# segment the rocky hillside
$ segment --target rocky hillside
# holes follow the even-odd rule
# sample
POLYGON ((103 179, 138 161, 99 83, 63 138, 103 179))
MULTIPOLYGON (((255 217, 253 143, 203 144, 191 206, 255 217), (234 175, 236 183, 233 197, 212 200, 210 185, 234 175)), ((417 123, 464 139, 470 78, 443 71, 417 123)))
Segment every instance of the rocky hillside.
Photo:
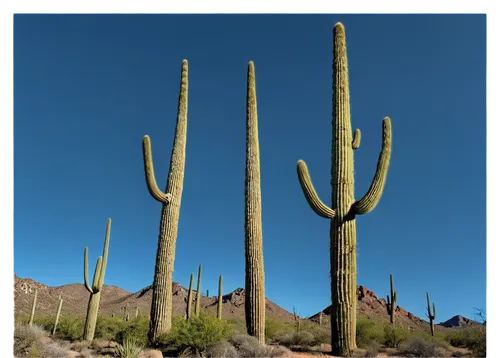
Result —
POLYGON ((439 324, 439 326, 446 327, 446 328, 459 327, 470 326, 474 325, 478 325, 482 324, 478 322, 464 317, 459 315, 456 315, 448 320, 439 324))

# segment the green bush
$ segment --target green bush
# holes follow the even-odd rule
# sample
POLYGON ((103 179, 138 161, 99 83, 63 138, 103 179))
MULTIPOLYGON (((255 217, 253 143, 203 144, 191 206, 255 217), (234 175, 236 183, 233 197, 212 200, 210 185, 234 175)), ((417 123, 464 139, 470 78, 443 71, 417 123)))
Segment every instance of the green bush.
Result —
POLYGON ((261 345, 256 338, 245 334, 235 334, 230 339, 229 343, 234 346, 238 354, 238 357, 245 358, 268 358, 281 357, 290 353, 286 348, 280 346, 270 345, 261 345))
POLYGON ((424 336, 417 336, 410 339, 404 350, 405 355, 411 357, 438 357, 439 355, 438 345, 435 340, 431 338, 431 336, 426 337, 424 336))
POLYGON ((358 346, 362 348, 372 346, 374 341, 379 344, 383 344, 385 339, 384 324, 378 322, 369 318, 359 317, 356 323, 356 341, 358 346))
POLYGON ((183 351, 187 349, 191 349, 198 353, 204 352, 208 347, 212 346, 221 341, 226 340, 230 337, 233 331, 232 327, 227 321, 218 319, 214 316, 201 312, 198 316, 194 316, 187 320, 180 318, 174 319, 173 325, 171 330, 166 337, 164 343, 175 346, 179 351, 183 351))
POLYGON ((142 353, 144 346, 133 338, 128 338, 128 337, 123 340, 122 344, 119 344, 116 349, 116 355, 120 358, 136 358, 142 353))
MULTIPOLYGON (((270 318, 266 318, 265 325, 265 335, 266 339, 271 340, 272 340, 278 335, 280 335, 284 332, 291 332, 295 329, 294 328, 293 326, 284 322, 280 320, 270 318)), ((245 331, 239 333, 246 333, 246 328, 245 331)))
POLYGON ((403 328, 396 325, 392 324, 384 326, 384 340, 383 344, 387 347, 394 348, 400 347, 398 346, 409 337, 409 332, 403 328))
POLYGON ((474 326, 462 328, 457 328, 447 334, 445 338, 449 344, 455 347, 462 348, 466 348, 472 351, 475 356, 483 357, 486 356, 486 327, 482 325, 480 326, 474 326))

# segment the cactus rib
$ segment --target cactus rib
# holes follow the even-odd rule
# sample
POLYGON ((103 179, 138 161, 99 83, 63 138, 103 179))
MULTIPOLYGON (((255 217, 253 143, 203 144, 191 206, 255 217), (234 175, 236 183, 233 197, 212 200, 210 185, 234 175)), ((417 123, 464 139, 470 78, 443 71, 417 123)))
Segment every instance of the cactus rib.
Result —
POLYGON ((174 267, 175 251, 177 236, 185 167, 188 102, 188 60, 183 60, 182 64, 177 116, 177 120, 168 176, 165 193, 164 194, 156 190, 156 184, 151 186, 153 182, 151 153, 148 154, 149 139, 146 135, 143 141, 143 148, 148 189, 153 198, 162 202, 162 206, 153 286, 153 290, 148 337, 150 343, 155 344, 159 336, 169 332, 172 325, 172 278, 174 267), (148 163, 151 158, 151 167, 148 163))
POLYGON ((251 60, 248 65, 247 80, 246 146, 245 211, 245 296, 245 312, 247 333, 257 339, 261 344, 265 344, 265 297, 262 225, 260 166, 260 160, 258 134, 258 123, 254 64, 251 60))

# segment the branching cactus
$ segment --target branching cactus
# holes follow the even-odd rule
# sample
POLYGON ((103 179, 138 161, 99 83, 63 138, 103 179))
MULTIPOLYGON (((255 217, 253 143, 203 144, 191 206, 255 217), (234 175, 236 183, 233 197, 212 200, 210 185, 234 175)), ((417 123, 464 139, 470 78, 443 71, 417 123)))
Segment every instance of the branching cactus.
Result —
POLYGON ((391 273, 390 278, 390 295, 387 295, 387 301, 386 306, 388 314, 390 317, 390 323, 393 324, 394 322, 394 318, 397 305, 397 295, 395 289, 394 291, 393 277, 391 273))
POLYGON ((190 281, 187 299, 186 315, 186 319, 189 320, 191 316, 192 302, 193 290, 192 285, 193 287, 194 276, 192 273, 190 277, 190 281))
POLYGON ((52 335, 55 335, 57 327, 59 320, 61 310, 62 306, 63 300, 61 297, 61 295, 59 295, 59 299, 57 311, 54 325, 52 333, 52 335))
POLYGON ((314 188, 305 162, 300 159, 297 165, 299 181, 307 201, 315 213, 324 218, 330 219, 330 262, 332 309, 331 317, 332 345, 332 354, 339 356, 348 356, 356 347, 356 308, 357 302, 356 287, 356 216, 369 213, 374 209, 380 200, 385 183, 389 165, 391 149, 391 120, 386 117, 383 121, 382 149, 378 159, 376 173, 366 194, 360 200, 354 201, 354 151, 360 147, 361 133, 357 128, 353 133, 351 127, 348 73, 345 28, 340 22, 334 26, 333 35, 334 60, 333 65, 333 118, 332 122, 333 132, 331 173, 332 195, 332 207, 328 206, 321 201, 314 188))
POLYGON ((36 288, 35 290, 34 297, 33 299, 31 313, 29 322, 29 326, 32 326, 33 324, 35 312, 36 307, 37 299, 38 290, 36 288))
POLYGON ((182 64, 180 92, 178 102, 177 121, 168 177, 165 193, 159 189, 155 178, 150 140, 146 135, 143 140, 143 151, 145 175, 148 189, 153 198, 160 202, 162 206, 153 288, 153 292, 148 337, 151 343, 156 342, 158 336, 170 332, 172 321, 172 278, 174 267, 175 251, 178 229, 179 216, 183 186, 186 151, 187 118, 188 100, 188 63, 185 59, 182 64))
POLYGON ((99 257, 97 261, 93 279, 92 286, 89 284, 88 277, 88 248, 85 246, 84 253, 84 284, 86 288, 90 293, 89 303, 88 304, 86 320, 85 322, 83 339, 87 341, 92 341, 94 337, 96 324, 99 308, 101 293, 104 283, 104 279, 107 263, 110 233, 111 223, 111 219, 108 219, 106 229, 103 255, 99 257))
POLYGON ((431 312, 431 308, 429 296, 427 292, 426 291, 427 301, 427 312, 426 314, 429 319, 430 327, 431 331, 431 335, 434 336, 434 321, 436 316, 436 312, 434 302, 432 305, 432 314, 431 312))
POLYGON ((246 169, 245 192, 245 276, 245 311, 247 334, 256 337, 260 344, 265 344, 265 296, 263 250, 260 175, 260 161, 258 131, 258 124, 255 81, 255 72, 253 62, 249 62, 247 76, 247 122, 246 145, 246 169))
POLYGON ((202 266, 200 263, 198 271, 197 292, 196 297, 195 313, 195 316, 198 316, 200 312, 201 294, 201 278, 202 270, 202 266))
POLYGON ((223 277, 221 274, 219 278, 218 296, 217 313, 217 317, 218 319, 222 319, 222 299, 223 293, 222 295, 223 290, 222 286, 223 282, 223 277))

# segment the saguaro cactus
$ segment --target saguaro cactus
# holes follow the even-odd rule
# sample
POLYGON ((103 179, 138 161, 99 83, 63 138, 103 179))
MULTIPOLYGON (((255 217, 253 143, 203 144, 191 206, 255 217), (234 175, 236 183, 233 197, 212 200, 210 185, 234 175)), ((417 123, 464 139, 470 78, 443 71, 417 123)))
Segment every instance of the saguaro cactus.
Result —
POLYGON ((434 302, 432 305, 433 312, 431 314, 431 309, 429 296, 427 292, 426 291, 427 301, 427 312, 426 314, 429 319, 430 327, 431 331, 431 335, 434 336, 434 320, 436 316, 436 312, 434 302))
POLYGON ((222 318, 222 295, 223 290, 222 286, 223 282, 223 277, 224 276, 220 275, 219 280, 218 295, 217 314, 217 318, 220 319, 222 318))
POLYGON ((199 265, 198 274, 197 288, 196 299, 195 312, 195 316, 198 316, 200 311, 201 295, 201 278, 202 270, 202 266, 201 264, 199 265))
POLYGON ((37 295, 38 291, 36 288, 35 291, 32 306, 30 318, 29 322, 29 326, 32 326, 33 324, 33 323, 35 312, 37 300, 37 295))
POLYGON ((136 307, 135 314, 135 319, 138 319, 139 315, 139 307, 136 307))
POLYGON ((166 333, 171 329, 172 317, 172 276, 174 267, 175 251, 178 228, 179 215, 183 185, 186 151, 187 114, 188 102, 188 63, 186 59, 182 63, 180 92, 178 103, 177 122, 170 164, 170 168, 165 192, 160 191, 155 179, 150 140, 147 134, 143 140, 143 151, 145 175, 148 189, 153 198, 162 203, 162 208, 156 260, 150 320, 150 326, 148 336, 151 343, 155 342, 160 334, 166 333))
POLYGON ((396 300, 397 302, 397 295, 395 289, 394 291, 393 277, 391 273, 390 276, 390 295, 387 295, 387 301, 386 306, 388 314, 390 317, 390 323, 393 324, 394 322, 394 317, 397 305, 396 300))
POLYGON ((298 177, 306 199, 310 206, 319 216, 330 219, 330 260, 332 311, 331 317, 332 349, 334 355, 347 356, 356 348, 356 306, 357 302, 356 287, 356 215, 366 214, 372 211, 380 200, 385 183, 391 152, 391 121, 386 117, 383 121, 383 129, 382 150, 379 156, 376 172, 368 192, 357 202, 354 198, 354 152, 360 145, 361 133, 357 128, 353 135, 351 127, 347 57, 345 29, 341 23, 336 23, 333 31, 334 39, 333 84, 334 88, 333 105, 333 129, 331 174, 332 194, 332 208, 325 205, 318 196, 311 181, 305 161, 299 160, 297 167, 298 177))
POLYGON ((84 252, 84 284, 86 288, 90 293, 86 319, 84 329, 83 339, 87 341, 92 341, 94 337, 95 329, 99 308, 102 287, 103 287, 108 255, 109 241, 110 237, 111 219, 108 219, 106 229, 103 255, 99 257, 97 261, 93 279, 92 286, 89 285, 88 278, 88 247, 85 247, 84 252))
POLYGON ((320 326, 322 325, 323 321, 323 312, 322 310, 319 314, 319 321, 318 321, 320 326))
POLYGON ((52 335, 55 335, 57 326, 58 324, 59 319, 62 306, 63 300, 61 297, 61 295, 59 295, 59 301, 56 316, 54 325, 52 333, 52 335))
POLYGON ((194 279, 194 275, 192 273, 190 277, 190 282, 189 286, 188 295, 186 301, 187 301, 186 314, 186 318, 188 321, 191 315, 192 302, 193 290, 192 288, 194 279))
POLYGON ((254 64, 251 60, 248 65, 247 80, 247 122, 246 145, 246 170, 245 193, 245 255, 246 259, 245 298, 245 305, 246 325, 248 334, 255 337, 261 344, 265 344, 265 298, 262 230, 260 171, 260 160, 258 134, 258 124, 254 64))

